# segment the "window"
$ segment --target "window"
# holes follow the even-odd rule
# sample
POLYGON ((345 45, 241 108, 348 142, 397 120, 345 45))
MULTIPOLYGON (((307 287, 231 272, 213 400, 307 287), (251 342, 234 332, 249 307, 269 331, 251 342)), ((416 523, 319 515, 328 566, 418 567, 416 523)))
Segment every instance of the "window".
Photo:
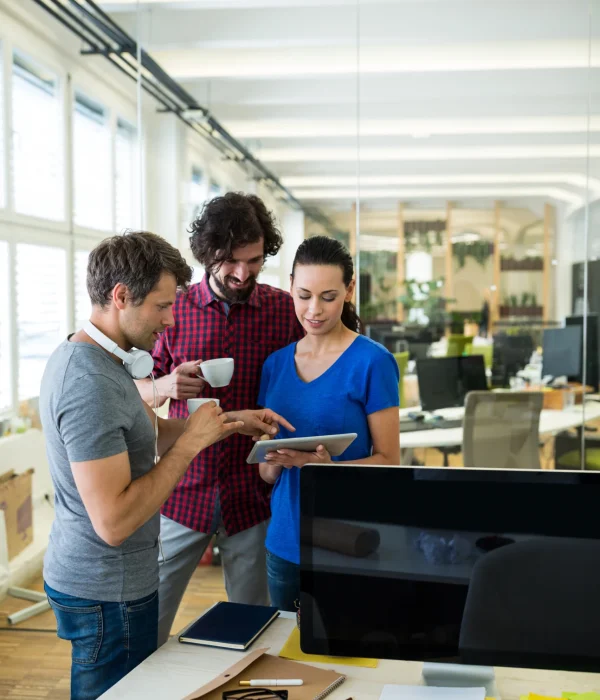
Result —
POLYGON ((11 362, 10 333, 8 307, 10 302, 9 289, 9 244, 5 241, 0 241, 0 296, 4 300, 3 311, 0 315, 0 412, 8 408, 12 404, 11 395, 11 362))
MULTIPOLYGON (((4 88, 3 80, 0 79, 0 208, 6 207, 6 202, 7 198, 5 176, 5 170, 4 165, 5 161, 4 138, 4 121, 5 117, 4 112, 5 107, 4 88)), ((3 53, 2 46, 2 42, 0 42, 0 75, 3 75, 3 63, 2 59, 3 53)))
POLYGON ((195 284, 201 282, 204 276, 205 272, 203 267, 199 266, 192 266, 193 272, 192 279, 190 284, 195 284))
POLYGON ((108 120, 108 113, 103 107, 80 93, 76 93, 73 120, 73 178, 74 200, 74 221, 79 226, 107 231, 112 230, 111 135, 108 120))
POLYGON ((204 176, 202 170, 193 166, 189 192, 190 214, 190 222, 193 221, 200 216, 206 195, 204 183, 204 176))
POLYGON ((66 336, 67 324, 66 250, 58 248, 18 243, 16 253, 16 288, 18 340, 18 375, 19 379, 18 394, 19 401, 39 395, 40 383, 46 363, 50 355, 66 336))
POLYGON ((220 185, 215 181, 211 180, 209 185, 209 189, 208 198, 210 200, 216 197, 221 195, 223 191, 220 185))
MULTIPOLYGON (((433 278, 433 260, 431 254, 423 251, 418 251, 407 254, 406 258, 406 279, 413 280, 417 282, 430 282, 433 278)), ((428 318, 425 314, 423 309, 419 308, 411 308, 409 314, 409 321, 415 323, 424 324, 428 324, 428 318)), ((427 295, 417 290, 414 295, 415 300, 423 300, 427 295)))
POLYGON ((61 98, 57 76, 34 62, 16 50, 13 54, 12 75, 12 168, 15 212, 55 220, 65 219, 64 194, 64 171, 61 98))
POLYGON ((138 176, 137 161, 137 133, 135 128, 127 122, 119 118, 117 122, 115 149, 116 190, 115 197, 115 229, 118 234, 125 229, 139 228, 139 189, 137 181, 138 176))
POLYGON ((71 330, 76 331, 82 328, 84 322, 90 319, 91 311, 91 302, 87 290, 86 281, 89 252, 79 250, 75 252, 74 263, 74 293, 75 315, 75 327, 71 330))

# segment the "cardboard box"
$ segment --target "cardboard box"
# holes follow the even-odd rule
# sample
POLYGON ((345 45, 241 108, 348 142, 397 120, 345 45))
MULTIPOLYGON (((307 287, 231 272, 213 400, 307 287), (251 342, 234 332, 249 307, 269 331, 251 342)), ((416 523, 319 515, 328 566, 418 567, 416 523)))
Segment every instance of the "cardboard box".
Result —
POLYGON ((29 544, 33 541, 32 477, 34 469, 30 469, 18 475, 12 470, 0 475, 0 510, 4 510, 9 561, 19 554, 29 544))
POLYGON ((581 384, 573 383, 569 383, 568 387, 563 389, 552 389, 545 387, 530 387, 530 391, 542 391, 543 395, 543 409, 548 410, 564 410, 575 404, 582 404, 584 393, 590 393, 594 390, 590 387, 586 387, 584 392, 584 388, 581 384))

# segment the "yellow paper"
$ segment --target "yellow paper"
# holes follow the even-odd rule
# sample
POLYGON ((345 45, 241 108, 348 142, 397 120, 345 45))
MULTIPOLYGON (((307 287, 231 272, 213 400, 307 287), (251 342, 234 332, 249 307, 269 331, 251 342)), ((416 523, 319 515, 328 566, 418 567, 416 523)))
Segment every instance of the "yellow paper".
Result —
POLYGON ((600 700, 600 693, 594 692, 577 693, 569 692, 563 692, 562 697, 568 700, 600 700))
POLYGON ((563 700, 562 698, 558 698, 555 696, 545 696, 533 693, 529 693, 529 694, 530 695, 526 696, 527 700, 563 700))
POLYGON ((299 629, 295 626, 292 632, 280 652, 279 656, 283 658, 299 661, 318 663, 335 664, 372 668, 378 667, 378 659, 370 659, 346 657, 337 657, 305 654, 300 647, 300 636, 299 629))

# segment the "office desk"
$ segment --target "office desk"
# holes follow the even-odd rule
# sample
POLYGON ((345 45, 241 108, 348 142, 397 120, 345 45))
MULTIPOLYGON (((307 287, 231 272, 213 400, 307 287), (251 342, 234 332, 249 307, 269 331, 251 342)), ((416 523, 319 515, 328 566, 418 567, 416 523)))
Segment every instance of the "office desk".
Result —
MULTIPOLYGON (((419 448, 451 447, 461 445, 463 441, 463 428, 422 430, 413 432, 403 432, 401 423, 400 428, 400 444, 401 450, 419 448)), ((554 435, 562 431, 582 425, 584 417, 581 405, 563 411, 553 410, 542 410, 540 417, 540 436, 549 436, 554 435)), ((600 419, 600 402, 585 402, 585 422, 600 419)), ((401 409, 401 417, 411 410, 401 409)))
MULTIPOLYGON (((156 652, 115 686, 102 696, 102 700, 179 700, 214 678, 240 658, 241 652, 181 644, 173 637, 169 642, 156 652)), ((498 688, 503 700, 518 700, 519 696, 528 692, 558 696, 564 690, 587 692, 600 689, 600 675, 519 669, 499 668, 496 673, 498 688)), ((376 669, 361 668, 339 665, 334 666, 335 670, 345 674, 348 678, 341 686, 327 697, 333 700, 345 700, 351 697, 355 700, 378 700, 383 686, 389 683, 413 685, 420 684, 421 663, 383 660, 376 669)), ((277 655, 290 633, 295 623, 288 613, 283 613, 281 618, 274 622, 251 648, 269 647, 271 654, 277 655)), ((290 692, 290 700, 294 699, 293 688, 290 692)))

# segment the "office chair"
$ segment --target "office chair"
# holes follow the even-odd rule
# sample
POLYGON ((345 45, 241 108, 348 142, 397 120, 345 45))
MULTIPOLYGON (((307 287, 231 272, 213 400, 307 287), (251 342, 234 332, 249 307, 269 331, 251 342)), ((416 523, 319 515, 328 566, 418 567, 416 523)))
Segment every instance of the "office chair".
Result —
POLYGON ((400 375, 399 382, 399 388, 400 408, 405 408, 404 383, 404 379, 407 369, 409 358, 409 352, 398 352, 394 353, 394 357, 397 363, 399 370, 400 375))
POLYGON ((466 398, 465 411, 463 423, 463 452, 464 466, 470 468, 520 469, 541 469, 539 451, 539 424, 543 401, 543 393, 533 392, 515 392, 499 393, 478 391, 469 393, 466 398))
POLYGON ((493 344, 489 344, 487 345, 471 345, 467 351, 469 355, 482 355, 484 359, 485 368, 491 370, 493 365, 493 344))
POLYGON ((431 342, 423 342, 409 341, 409 346, 410 358, 416 361, 427 358, 429 355, 429 351, 431 347, 431 342))
POLYGON ((527 658, 528 654, 538 655, 543 663, 543 655, 561 657, 567 655, 592 659, 597 657, 600 634, 600 607, 597 603, 597 594, 600 589, 600 542, 592 539, 585 540, 565 538, 538 538, 505 545, 482 555, 473 568, 464 610, 459 641, 461 661, 468 664, 513 666, 512 660, 527 658))
MULTIPOLYGON (((555 468, 567 470, 580 470, 582 462, 581 455, 581 434, 579 430, 575 436, 567 431, 557 434, 554 441, 554 450, 555 468)), ((584 466, 584 470, 595 471, 600 471, 600 438, 586 436, 585 441, 584 453, 585 457, 584 466)))
POLYGON ((446 356, 453 357, 461 356, 468 351, 473 342, 473 336, 469 336, 454 334, 448 336, 448 343, 446 356))

